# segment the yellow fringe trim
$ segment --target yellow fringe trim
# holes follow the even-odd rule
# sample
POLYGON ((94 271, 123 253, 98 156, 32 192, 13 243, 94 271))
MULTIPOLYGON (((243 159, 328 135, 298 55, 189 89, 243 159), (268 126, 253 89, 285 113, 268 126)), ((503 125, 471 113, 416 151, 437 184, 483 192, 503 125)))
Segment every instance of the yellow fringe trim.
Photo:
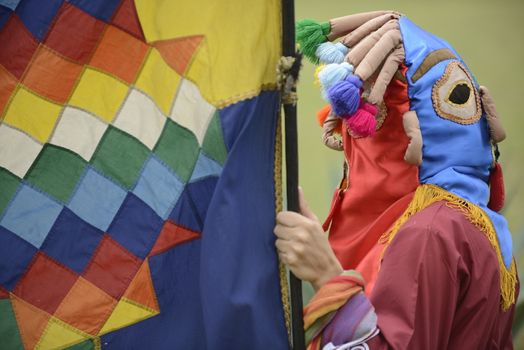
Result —
POLYGON ((507 311, 515 302, 515 288, 517 279, 515 262, 513 259, 509 269, 505 267, 496 232, 488 215, 479 207, 437 186, 428 184, 425 184, 418 187, 412 200, 408 207, 401 217, 400 216, 390 229, 383 234, 379 241, 380 243, 385 245, 383 254, 396 235, 403 224, 413 215, 434 203, 440 201, 446 201, 448 207, 458 210, 474 225, 486 236, 496 253, 499 264, 500 278, 501 307, 503 311, 507 311))
MULTIPOLYGON (((276 123, 275 147, 274 170, 275 198, 275 204, 276 214, 283 210, 282 177, 282 135, 281 116, 279 112, 276 123)), ((279 274, 281 294, 286 328, 288 335, 288 341, 291 345, 292 338, 291 319, 291 313, 289 289, 286 265, 279 261, 279 274)))

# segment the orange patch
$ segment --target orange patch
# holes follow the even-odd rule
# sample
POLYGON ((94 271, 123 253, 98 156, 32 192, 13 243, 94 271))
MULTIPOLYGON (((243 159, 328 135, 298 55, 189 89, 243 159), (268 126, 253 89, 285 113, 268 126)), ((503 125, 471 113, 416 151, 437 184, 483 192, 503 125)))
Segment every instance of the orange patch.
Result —
POLYGON ((128 83, 133 83, 149 48, 148 45, 129 34, 113 26, 108 26, 96 51, 90 63, 94 67, 99 68, 116 76, 128 83))
POLYGON ((123 297, 139 304, 147 307, 158 312, 160 311, 156 298, 156 294, 152 283, 149 264, 147 259, 142 265, 128 288, 124 294, 123 297))
POLYGON ((71 325, 89 334, 96 335, 109 317, 114 308, 116 307, 117 301, 101 290, 83 278, 80 277, 57 309, 54 316, 71 325))
POLYGON ((34 349, 40 338, 51 316, 40 309, 29 304, 12 294, 11 295, 11 300, 13 308, 17 321, 18 326, 25 349, 34 349))
POLYGON ((200 36, 194 36, 178 39, 174 39, 158 41, 153 44, 155 48, 159 51, 161 55, 171 68, 173 68, 179 75, 183 76, 192 58, 194 53, 203 39, 203 36, 199 35, 200 36))
POLYGON ((33 61, 30 66, 26 75, 23 80, 23 84, 33 91, 56 102, 63 104, 67 101, 76 81, 82 70, 82 66, 62 57, 45 46, 41 45, 36 53, 33 61))
POLYGON ((17 83, 17 79, 10 73, 0 64, 0 119, 1 121, 4 110, 8 103, 13 91, 15 90, 17 83))

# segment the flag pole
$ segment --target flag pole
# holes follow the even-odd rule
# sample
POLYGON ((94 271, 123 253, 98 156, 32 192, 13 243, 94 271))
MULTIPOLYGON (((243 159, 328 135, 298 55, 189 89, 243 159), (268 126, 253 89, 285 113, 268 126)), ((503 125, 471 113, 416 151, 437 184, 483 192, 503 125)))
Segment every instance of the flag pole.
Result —
MULTIPOLYGON (((295 103, 283 100, 283 106, 285 117, 285 144, 286 166, 287 208, 289 211, 299 212, 298 194, 298 149, 297 126, 297 108, 295 103)), ((290 290, 292 337, 292 346, 293 350, 305 350, 305 339, 303 321, 303 313, 302 284, 300 279, 290 272, 290 290)), ((284 57, 296 57, 295 46, 295 33, 294 0, 282 0, 282 41, 283 45, 282 49, 284 57)))

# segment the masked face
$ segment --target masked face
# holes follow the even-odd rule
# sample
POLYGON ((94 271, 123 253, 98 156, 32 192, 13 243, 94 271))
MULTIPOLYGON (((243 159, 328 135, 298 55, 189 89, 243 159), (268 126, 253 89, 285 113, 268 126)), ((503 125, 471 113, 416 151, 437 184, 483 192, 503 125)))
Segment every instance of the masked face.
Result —
POLYGON ((420 169, 420 183, 434 183, 451 190, 459 186, 456 190, 471 200, 478 196, 487 197, 487 184, 490 170, 493 163, 492 149, 487 121, 483 112, 478 86, 468 68, 455 51, 447 42, 421 29, 403 16, 399 21, 405 53, 405 61, 408 67, 407 75, 410 109, 416 113, 419 122, 423 144, 422 152, 423 160, 420 169), (471 188, 463 188, 468 184, 476 184, 471 188), (456 181, 461 177, 465 181, 456 181))

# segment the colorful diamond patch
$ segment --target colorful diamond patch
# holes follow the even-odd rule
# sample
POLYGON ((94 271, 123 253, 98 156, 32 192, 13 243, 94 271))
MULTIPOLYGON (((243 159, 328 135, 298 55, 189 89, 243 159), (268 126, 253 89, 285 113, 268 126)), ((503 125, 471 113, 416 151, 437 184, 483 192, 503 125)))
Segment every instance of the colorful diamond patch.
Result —
POLYGON ((227 155, 220 119, 215 107, 203 98, 198 87, 185 76, 203 37, 197 36, 150 43, 145 41, 133 0, 51 0, 44 3, 37 0, 11 1, 3 0, 0 17, 0 334, 3 346, 30 349, 51 349, 60 348, 91 349, 102 335, 161 313, 149 266, 149 258, 189 241, 200 238, 203 216, 227 155), (194 204, 194 193, 204 194, 204 203, 194 204))

